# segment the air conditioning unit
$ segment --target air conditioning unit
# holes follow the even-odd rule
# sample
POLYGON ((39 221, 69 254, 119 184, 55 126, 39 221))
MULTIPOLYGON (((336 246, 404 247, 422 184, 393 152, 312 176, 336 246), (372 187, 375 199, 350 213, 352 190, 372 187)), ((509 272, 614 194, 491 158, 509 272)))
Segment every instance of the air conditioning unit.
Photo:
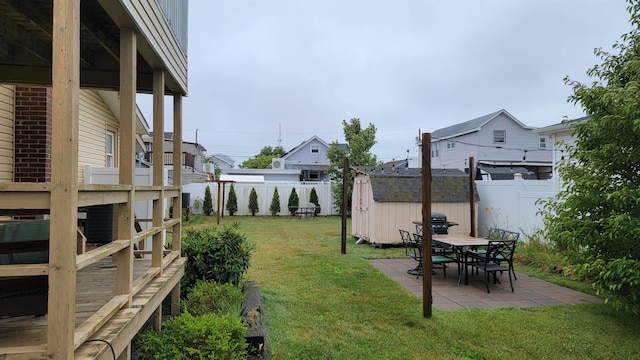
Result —
POLYGON ((272 169, 284 169, 285 167, 285 160, 282 158, 273 158, 272 161, 272 169))

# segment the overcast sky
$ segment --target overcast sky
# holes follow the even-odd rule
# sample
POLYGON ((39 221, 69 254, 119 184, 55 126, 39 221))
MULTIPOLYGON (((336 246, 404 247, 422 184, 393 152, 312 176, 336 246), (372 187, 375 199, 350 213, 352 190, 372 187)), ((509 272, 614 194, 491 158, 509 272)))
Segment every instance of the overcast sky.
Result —
MULTIPOLYGON (((630 27, 625 0, 229 0, 189 0, 188 94, 183 103, 183 137, 185 141, 199 141, 210 154, 221 153, 232 157, 238 165, 247 158, 254 156, 265 146, 281 146, 288 151, 315 135, 327 142, 344 142, 342 120, 359 118, 363 127, 375 124, 377 143, 371 150, 382 161, 405 158, 408 150, 415 157, 415 137, 421 132, 429 132, 503 109, 527 125, 538 127, 559 123, 563 117, 576 118, 583 115, 582 109, 566 102, 572 90, 562 81, 565 74, 576 80, 591 82, 584 73, 594 65, 602 62, 593 55, 594 48, 601 47, 608 50, 630 27)), ((139 103, 148 122, 153 123, 149 97, 140 96, 139 103)))

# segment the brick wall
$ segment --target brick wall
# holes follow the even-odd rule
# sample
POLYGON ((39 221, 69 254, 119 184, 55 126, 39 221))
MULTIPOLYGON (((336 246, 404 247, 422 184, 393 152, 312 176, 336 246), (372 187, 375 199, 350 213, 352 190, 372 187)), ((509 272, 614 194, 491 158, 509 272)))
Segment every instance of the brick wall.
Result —
POLYGON ((52 105, 51 88, 39 87, 30 87, 16 86, 15 95, 15 161, 14 182, 49 182, 51 178, 51 123, 52 105))

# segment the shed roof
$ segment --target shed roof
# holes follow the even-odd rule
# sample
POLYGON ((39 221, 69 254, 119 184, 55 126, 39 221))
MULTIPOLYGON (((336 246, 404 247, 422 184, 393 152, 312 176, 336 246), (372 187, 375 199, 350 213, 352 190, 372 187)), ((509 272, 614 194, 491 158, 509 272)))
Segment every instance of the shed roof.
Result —
MULTIPOLYGON (((360 173, 368 175, 370 179, 374 201, 381 202, 421 202, 422 196, 422 181, 421 168, 394 169, 377 167, 357 168, 360 173)), ((457 169, 432 169, 431 173, 432 177, 432 189, 431 193, 433 202, 469 202, 469 175, 462 171, 457 169)), ((479 202, 479 196, 474 187, 474 192, 475 200, 479 202)))

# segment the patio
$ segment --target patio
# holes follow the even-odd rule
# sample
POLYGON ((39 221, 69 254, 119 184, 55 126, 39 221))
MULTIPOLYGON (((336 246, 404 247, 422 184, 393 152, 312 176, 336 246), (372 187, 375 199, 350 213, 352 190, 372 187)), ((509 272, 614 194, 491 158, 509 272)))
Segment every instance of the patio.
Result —
MULTIPOLYGON (((433 307, 442 310, 446 310, 466 308, 534 307, 592 303, 601 303, 603 300, 594 296, 553 284, 527 275, 516 271, 517 280, 513 280, 515 292, 511 292, 508 279, 504 273, 503 278, 508 280, 497 284, 490 284, 491 293, 487 293, 484 280, 483 273, 473 276, 469 275, 469 285, 457 285, 457 264, 451 264, 447 269, 447 278, 444 277, 441 269, 436 269, 436 273, 432 278, 432 284, 433 307)), ((422 297, 422 276, 418 280, 415 275, 407 274, 407 270, 415 267, 416 263, 413 259, 407 258, 400 259, 383 259, 369 260, 369 263, 388 276, 396 281, 418 297, 422 297)))

